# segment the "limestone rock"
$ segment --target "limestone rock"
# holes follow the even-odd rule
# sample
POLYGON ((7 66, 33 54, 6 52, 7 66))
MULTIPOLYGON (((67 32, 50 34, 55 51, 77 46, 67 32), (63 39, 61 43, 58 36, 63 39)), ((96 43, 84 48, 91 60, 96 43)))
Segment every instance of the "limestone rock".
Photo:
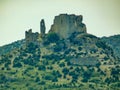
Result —
POLYGON ((79 16, 72 14, 71 15, 65 14, 60 14, 60 15, 55 17, 53 25, 52 24, 51 28, 49 32, 53 32, 57 33, 60 37, 60 38, 64 38, 65 39, 69 38, 70 35, 75 32, 83 33, 87 33, 86 29, 86 25, 83 23, 82 22, 83 18, 82 15, 77 15, 79 16))

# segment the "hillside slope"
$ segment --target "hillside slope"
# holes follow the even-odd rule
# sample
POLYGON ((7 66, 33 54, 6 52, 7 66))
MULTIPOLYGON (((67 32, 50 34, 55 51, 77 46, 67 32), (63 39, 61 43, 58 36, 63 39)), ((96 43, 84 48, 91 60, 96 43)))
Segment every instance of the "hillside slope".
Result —
MULTIPOLYGON (((86 32, 83 32, 85 29, 82 25, 84 24, 82 23, 78 23, 79 27, 79 32, 77 32, 77 30, 72 29, 71 29, 73 33, 68 33, 68 31, 65 31, 65 33, 62 37, 62 31, 58 28, 54 28, 48 33, 43 36, 39 35, 39 39, 35 40, 29 36, 27 38, 27 42, 20 48, 19 48, 12 50, 6 54, 0 56, 0 89, 5 90, 110 90, 119 90, 120 86, 120 76, 119 78, 120 72, 120 60, 114 54, 113 50, 105 43, 99 38, 86 32), (81 27, 82 31, 82 32, 80 30, 81 27), (31 40, 33 41, 28 41, 31 40), (36 41, 35 43, 33 42, 36 41)), ((68 17, 62 15, 62 19, 61 16, 57 18, 59 21, 64 20, 63 18, 67 17, 66 21, 67 20, 65 25, 68 27, 67 23, 74 22, 72 27, 76 27, 76 29, 77 29, 73 16, 77 17, 74 15, 67 15, 68 17), (67 19, 70 17, 70 21, 67 19)), ((61 30, 65 30, 67 29, 62 28, 61 30)), ((61 24, 62 23, 57 23, 57 24, 61 24)), ((56 25, 56 24, 53 24, 53 26, 56 25)), ((78 18, 77 19, 79 22, 78 18)))
POLYGON ((23 39, 21 40, 19 40, 10 44, 5 45, 0 47, 0 55, 2 55, 10 52, 11 51, 17 49, 15 48, 20 48, 25 44, 25 40, 23 39))
POLYGON ((105 37, 101 38, 103 42, 107 42, 105 43, 110 46, 114 51, 115 55, 119 57, 120 59, 120 35, 113 35, 115 36, 105 37))

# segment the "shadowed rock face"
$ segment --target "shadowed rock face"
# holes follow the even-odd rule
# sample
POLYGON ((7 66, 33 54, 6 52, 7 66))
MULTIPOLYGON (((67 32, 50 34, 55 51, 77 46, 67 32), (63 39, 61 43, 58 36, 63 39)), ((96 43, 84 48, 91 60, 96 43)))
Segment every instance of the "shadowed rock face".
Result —
POLYGON ((64 38, 65 39, 69 37, 72 33, 76 32, 83 33, 87 33, 86 30, 86 25, 83 23, 82 22, 83 18, 82 15, 77 16, 73 14, 70 15, 66 14, 60 14, 60 15, 55 17, 54 22, 54 23, 51 27, 50 31, 48 32, 53 32, 57 33, 60 37, 60 38, 64 38))

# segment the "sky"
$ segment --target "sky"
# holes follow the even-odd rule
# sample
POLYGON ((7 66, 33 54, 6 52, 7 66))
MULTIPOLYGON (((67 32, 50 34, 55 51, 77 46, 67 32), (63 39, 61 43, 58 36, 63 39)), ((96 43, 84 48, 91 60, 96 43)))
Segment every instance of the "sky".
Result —
POLYGON ((120 34, 120 0, 0 0, 0 46, 11 43, 12 42, 26 38, 25 37, 25 31, 30 29, 31 27, 33 32, 40 32, 40 21, 41 19, 45 19, 46 29, 48 32, 50 29, 50 27, 53 23, 54 17, 60 14, 66 13, 69 14, 83 15, 83 23, 85 23, 87 27, 87 32, 91 34, 95 35, 99 37, 105 36, 109 36, 113 35, 120 34))

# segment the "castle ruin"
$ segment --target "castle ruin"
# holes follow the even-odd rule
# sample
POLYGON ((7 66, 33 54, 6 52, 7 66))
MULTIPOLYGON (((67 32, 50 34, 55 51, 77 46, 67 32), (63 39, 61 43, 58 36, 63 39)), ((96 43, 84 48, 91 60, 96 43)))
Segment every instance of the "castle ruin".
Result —
POLYGON ((25 36, 26 44, 27 45, 31 43, 34 43, 35 45, 39 45, 39 40, 37 39, 42 38, 45 36, 45 31, 46 29, 44 19, 42 19, 40 23, 40 33, 37 32, 33 33, 31 28, 30 30, 29 28, 29 30, 25 32, 25 36))
POLYGON ((40 23, 40 28, 41 36, 44 37, 46 28, 45 25, 44 19, 42 19, 40 23))
POLYGON ((60 38, 66 39, 70 37, 72 33, 76 33, 74 32, 79 33, 87 33, 86 26, 82 21, 83 21, 83 16, 82 15, 78 15, 70 14, 71 15, 67 14, 60 14, 59 16, 55 16, 54 22, 52 26, 51 27, 50 31, 48 32, 53 32, 57 34, 60 38))
POLYGON ((29 29, 29 31, 26 31, 25 34, 26 45, 30 44, 28 43, 33 43, 33 41, 36 45, 37 44, 37 40, 39 37, 39 33, 38 32, 34 33, 33 34, 32 29, 29 29))
MULTIPOLYGON (((70 14, 71 15, 65 14, 61 14, 57 16, 55 16, 54 22, 50 29, 48 34, 51 33, 56 33, 60 38, 61 39, 67 39, 74 33, 87 33, 86 25, 81 21, 83 21, 83 17, 82 15, 78 15, 70 14)), ((45 23, 43 18, 40 22, 40 33, 37 32, 35 33, 32 32, 32 29, 31 29, 25 33, 26 44, 33 43, 39 45, 40 45, 40 41, 44 39, 42 38, 45 38, 46 33, 45 35, 46 28, 45 23)))

